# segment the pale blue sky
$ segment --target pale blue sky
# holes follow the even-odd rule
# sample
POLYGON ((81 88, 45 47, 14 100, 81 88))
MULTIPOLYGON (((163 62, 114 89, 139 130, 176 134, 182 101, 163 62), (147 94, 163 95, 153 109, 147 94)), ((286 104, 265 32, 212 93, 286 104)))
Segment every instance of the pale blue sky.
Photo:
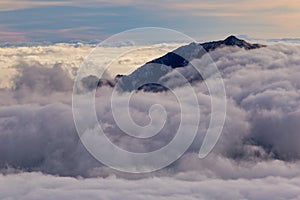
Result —
POLYGON ((141 0, 137 1, 129 0, 118 0, 114 1, 104 0, 23 0, 0 0, 0 42, 7 42, 36 41, 69 41, 75 39, 89 40, 94 39, 102 40, 113 34, 133 28, 150 26, 154 26, 175 29, 199 40, 223 38, 229 34, 244 35, 259 38, 295 38, 300 37, 300 0, 267 0, 191 0, 183 1, 175 0, 153 1, 141 0))

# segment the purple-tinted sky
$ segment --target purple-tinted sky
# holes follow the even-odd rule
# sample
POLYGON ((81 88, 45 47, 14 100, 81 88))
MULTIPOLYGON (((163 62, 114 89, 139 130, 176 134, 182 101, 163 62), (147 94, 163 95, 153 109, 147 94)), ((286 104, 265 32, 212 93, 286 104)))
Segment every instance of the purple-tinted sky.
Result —
POLYGON ((137 1, 129 0, 119 0, 115 1, 101 0, 88 0, 84 1, 78 0, 27 0, 23 1, 19 0, 0 0, 0 42, 7 42, 36 41, 67 41, 79 39, 85 40, 98 39, 103 39, 112 34, 129 29, 138 27, 153 26, 175 29, 200 40, 218 38, 231 34, 244 35, 248 35, 252 37, 267 38, 293 38, 300 37, 300 0, 276 0, 270 1, 262 0, 215 0, 211 1, 197 0, 193 0, 181 1, 177 0, 151 1, 141 0, 137 1))

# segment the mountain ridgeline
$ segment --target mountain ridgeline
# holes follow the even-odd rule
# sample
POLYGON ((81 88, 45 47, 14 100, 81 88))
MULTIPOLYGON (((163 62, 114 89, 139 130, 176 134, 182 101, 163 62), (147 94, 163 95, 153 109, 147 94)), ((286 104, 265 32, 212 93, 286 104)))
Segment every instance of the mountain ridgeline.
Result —
MULTIPOLYGON (((177 68, 182 68, 188 66, 191 60, 195 59, 200 58, 205 54, 209 52, 213 51, 219 48, 228 47, 236 47, 243 48, 249 50, 260 48, 265 46, 264 45, 258 44, 252 44, 238 38, 234 36, 228 36, 225 40, 215 41, 203 43, 196 43, 194 42, 184 46, 182 46, 173 51, 168 53, 163 56, 148 62, 142 66, 137 69, 129 75, 117 75, 114 80, 107 80, 99 79, 94 76, 89 76, 81 80, 84 86, 90 89, 97 87, 107 86, 112 87, 116 86, 118 90, 127 92, 140 90, 150 92, 158 92, 165 91, 171 88, 172 86, 167 87, 162 84, 167 77, 167 75, 177 68)), ((189 83, 204 80, 198 73, 196 73, 192 75, 187 75, 183 74, 183 76, 189 83)))

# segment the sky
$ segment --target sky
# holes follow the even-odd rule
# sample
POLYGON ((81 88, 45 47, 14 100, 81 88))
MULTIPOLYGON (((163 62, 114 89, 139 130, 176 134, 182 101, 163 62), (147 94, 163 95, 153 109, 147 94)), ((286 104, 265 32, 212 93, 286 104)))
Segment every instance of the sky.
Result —
POLYGON ((191 0, 183 1, 175 0, 153 1, 141 0, 137 1, 129 0, 118 0, 114 1, 104 0, 88 0, 84 1, 78 0, 0 0, 0 42, 38 42, 42 41, 63 42, 74 40, 102 40, 112 35, 129 29, 143 27, 160 27, 174 29, 184 33, 198 40, 217 39, 223 38, 230 34, 241 35, 245 35, 255 38, 300 38, 300 0, 276 0, 270 1, 262 0, 214 0, 210 1, 200 0, 191 0))
MULTIPOLYGON (((300 103, 300 35, 300 0, 206 0, 176 0, 152 1, 140 0, 135 2, 131 0, 0 0, 0 199, 32 200, 75 199, 142 199, 169 200, 222 199, 226 200, 239 199, 259 200, 264 199, 300 199, 300 103), (74 80, 81 70, 89 73, 81 79, 82 87, 93 86, 93 81, 103 63, 108 64, 110 76, 129 73, 145 63, 166 53, 162 50, 173 49, 184 44, 178 42, 153 44, 146 46, 127 45, 113 38, 113 45, 102 45, 92 51, 96 45, 88 43, 67 43, 71 41, 101 41, 112 35, 129 29, 148 26, 174 29, 201 41, 222 39, 231 34, 256 39, 266 45, 260 48, 248 50, 236 47, 223 46, 192 60, 187 67, 175 69, 161 78, 159 83, 169 83, 174 89, 170 91, 154 93, 140 91, 133 94, 130 102, 121 94, 113 96, 115 89, 106 85, 99 87, 95 93, 95 114, 108 139, 121 149, 137 153, 148 153, 166 146, 175 138, 181 125, 189 139, 195 126, 194 121, 198 107, 201 117, 197 126, 197 135, 183 156, 167 167, 151 173, 133 174, 116 171, 95 158, 87 147, 96 146, 92 131, 88 130, 82 135, 89 139, 82 142, 74 120, 75 112, 73 93, 74 80), (202 69, 205 75, 211 75, 212 66, 218 66, 226 92, 226 118, 222 133, 215 147, 207 157, 200 159, 198 154, 210 125, 214 99, 206 84, 209 78, 192 84, 198 103, 195 107, 193 95, 187 87, 182 87, 176 72, 182 73, 189 80, 195 80, 195 71, 192 66, 202 69), (152 112, 157 106, 164 108, 168 115, 164 125, 157 135, 144 139, 134 138, 125 130, 134 130, 136 125, 145 126, 162 120, 159 112, 152 112), (276 42, 269 40, 276 38, 299 38, 295 40, 276 42), (124 109, 114 109, 115 104, 131 110, 125 115, 124 109), (50 45, 34 45, 48 40, 50 45), (174 94, 185 98, 181 102, 174 94), (20 41, 26 45, 14 45, 20 41), (87 66, 87 71, 82 70, 83 66, 87 66)), ((122 164, 131 160, 126 157, 117 157, 113 149, 103 149, 105 153, 122 164)), ((198 55, 199 45, 190 44, 183 52, 189 55, 198 55)), ((79 100, 87 112, 89 100, 79 95, 79 100)), ((214 115, 219 119, 224 113, 217 107, 214 115)), ((163 156, 145 161, 156 164, 163 156)), ((140 74, 147 74, 149 68, 140 68, 140 74)), ((89 122, 89 113, 85 112, 81 117, 89 122)), ((165 40, 165 35, 154 32, 165 40)), ((139 44, 139 38, 131 44, 139 44)), ((150 35, 149 31, 141 37, 150 35)))

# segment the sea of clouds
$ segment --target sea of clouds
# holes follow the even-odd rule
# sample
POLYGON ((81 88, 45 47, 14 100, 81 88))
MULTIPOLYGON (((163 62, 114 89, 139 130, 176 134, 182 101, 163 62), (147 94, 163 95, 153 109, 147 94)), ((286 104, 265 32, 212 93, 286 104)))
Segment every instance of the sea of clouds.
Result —
MULTIPOLYGON (((199 159, 198 152, 210 120, 210 97, 204 82, 192 85, 198 97, 201 113, 201 119, 198 129, 198 135, 184 156, 168 167, 153 173, 133 175, 112 170, 100 163, 90 155, 80 141, 75 128, 72 112, 72 96, 74 77, 80 64, 93 47, 87 45, 75 46, 63 44, 43 47, 18 47, 19 49, 12 47, 1 48, 1 68, 6 74, 1 74, 0 109, 0 199, 117 199, 121 198, 136 199, 271 199, 300 199, 300 103, 300 45, 278 43, 262 48, 248 51, 243 49, 232 47, 221 48, 209 54, 219 69, 224 81, 227 97, 227 117, 222 134, 214 150, 205 159, 199 159)), ((111 87, 101 87, 96 92, 96 110, 100 123, 109 139, 122 148, 133 152, 148 152, 163 147, 173 138, 181 119, 178 101, 171 92, 153 93, 138 92, 133 95, 130 104, 130 113, 136 124, 145 125, 149 123, 148 109, 154 104, 160 104, 166 109, 168 116, 165 126, 157 136, 141 141, 128 136, 116 125, 110 107, 111 87)), ((146 62, 162 52, 151 50, 152 54, 136 61, 137 54, 142 55, 142 51, 126 58, 124 62, 130 65, 146 62)), ((192 61, 193 65, 209 67, 211 63, 204 57, 192 61)), ((188 103, 189 96, 184 88, 175 88, 178 93, 185 95, 188 103)), ((189 74, 190 66, 185 69, 180 69, 182 73, 189 74)), ((182 117, 193 118, 192 112, 182 117)), ((116 52, 119 48, 108 48, 112 52, 116 52)))

